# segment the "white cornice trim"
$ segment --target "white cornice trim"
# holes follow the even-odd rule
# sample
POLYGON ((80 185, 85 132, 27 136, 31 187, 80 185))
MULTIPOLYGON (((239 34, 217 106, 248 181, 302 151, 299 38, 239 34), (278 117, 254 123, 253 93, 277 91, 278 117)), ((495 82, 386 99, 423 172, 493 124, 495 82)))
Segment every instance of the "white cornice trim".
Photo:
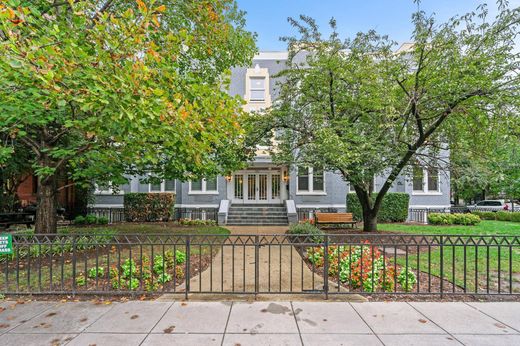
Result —
POLYGON ((260 52, 256 55, 254 56, 253 60, 287 60, 288 58, 288 52, 284 51, 280 51, 278 52, 260 52))

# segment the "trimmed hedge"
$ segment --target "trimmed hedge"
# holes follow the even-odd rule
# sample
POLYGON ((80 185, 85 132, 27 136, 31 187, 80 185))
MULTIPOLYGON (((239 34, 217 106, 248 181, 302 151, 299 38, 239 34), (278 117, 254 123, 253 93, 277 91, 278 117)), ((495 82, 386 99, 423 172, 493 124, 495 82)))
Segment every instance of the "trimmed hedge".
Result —
POLYGON ((486 211, 472 211, 471 213, 480 217, 482 221, 483 220, 496 220, 496 212, 486 211))
POLYGON ((455 214, 443 213, 432 213, 428 215, 428 223, 434 225, 474 225, 479 224, 481 220, 478 215, 470 214, 463 214, 459 213, 455 214))
POLYGON ((477 215, 482 219, 485 220, 509 221, 512 222, 520 222, 520 212, 507 212, 503 211, 493 212, 489 211, 487 212, 477 211, 472 211, 472 214, 477 215))
POLYGON ((128 193, 124 195, 124 204, 126 220, 130 222, 164 221, 168 221, 172 218, 175 201, 175 194, 171 193, 128 193))
POLYGON ((85 216, 80 215, 76 216, 73 222, 76 225, 92 225, 96 224, 105 225, 109 223, 109 221, 107 217, 96 217, 98 216, 91 214, 89 214, 85 216))
MULTIPOLYGON (((378 215, 378 222, 403 222, 407 220, 409 203, 409 195, 405 193, 387 193, 384 197, 378 215)), ((363 218, 362 209, 358 198, 355 193, 349 193, 347 196, 347 211, 353 214, 354 219, 361 222, 363 218)), ((377 195, 376 193, 372 194, 372 198, 375 199, 377 195)))

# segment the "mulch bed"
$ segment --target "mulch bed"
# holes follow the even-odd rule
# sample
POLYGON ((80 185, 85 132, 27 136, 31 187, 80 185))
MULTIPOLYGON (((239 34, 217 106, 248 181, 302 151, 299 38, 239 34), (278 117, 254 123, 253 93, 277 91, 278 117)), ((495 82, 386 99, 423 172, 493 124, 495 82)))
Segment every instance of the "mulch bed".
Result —
MULTIPOLYGON (((520 295, 489 295, 465 293, 463 287, 458 286, 446 279, 443 280, 443 290, 444 294, 440 296, 441 277, 425 272, 413 270, 417 277, 418 281, 412 292, 407 292, 401 289, 396 289, 390 293, 386 293, 382 291, 375 294, 365 292, 360 288, 350 288, 348 283, 339 283, 343 287, 349 290, 349 292, 360 294, 372 301, 520 301, 520 295)), ((306 253, 307 247, 303 246, 295 246, 296 250, 300 255, 309 269, 324 278, 324 268, 314 266, 308 259, 306 253)), ((410 246, 406 249, 406 246, 390 246, 392 252, 394 247, 397 249, 407 250, 409 255, 420 251, 428 251, 428 247, 415 246, 410 246)), ((338 240, 346 233, 342 229, 338 235, 341 237, 332 241, 344 242, 348 239, 338 240)), ((362 235, 359 230, 352 230, 346 234, 355 235, 362 235)), ((329 281, 338 284, 338 278, 329 276, 329 281)), ((397 274, 403 267, 399 265, 395 265, 397 274)), ((388 234, 388 232, 373 232, 379 234, 388 234)), ((394 267, 394 263, 389 266, 394 267)), ((392 258, 392 255, 386 258, 392 258)))
MULTIPOLYGON (((136 292, 125 288, 118 290, 111 287, 106 260, 102 261, 101 256, 106 255, 110 250, 111 267, 117 267, 119 262, 116 251, 106 248, 95 250, 77 251, 76 256, 76 277, 80 276, 85 277, 85 258, 89 261, 95 260, 96 255, 100 255, 99 267, 103 267, 105 271, 104 275, 96 280, 88 278, 86 286, 76 284, 75 294, 72 296, 73 282, 71 277, 72 253, 66 252, 62 255, 23 258, 18 261, 12 260, 8 263, 10 289, 14 289, 16 282, 16 269, 20 269, 19 289, 21 293, 30 292, 34 293, 38 300, 55 300, 60 298, 70 300, 91 300, 97 295, 92 295, 92 291, 106 291, 106 294, 99 294, 96 299, 119 300, 124 296, 142 299, 154 299, 165 293, 183 293, 184 289, 179 290, 178 287, 184 284, 185 274, 179 275, 156 290, 148 292, 136 292), (52 289, 58 292, 68 291, 72 294, 59 295, 51 294, 38 294, 38 283, 34 284, 32 280, 37 280, 40 267, 44 273, 48 273, 51 265, 53 269, 53 278, 52 289), (61 265, 63 261, 65 268, 65 278, 62 286, 61 282, 61 265), (31 283, 30 290, 27 290, 27 271, 30 267, 31 283)), ((211 261, 218 251, 214 248, 212 253, 190 255, 190 278, 194 277, 209 267, 211 261)), ((0 263, 0 287, 5 288, 5 263, 0 263)), ((42 291, 49 291, 49 276, 44 274, 42 278, 42 291)), ((122 247, 120 265, 128 258, 128 247, 122 247)), ((133 258, 139 271, 141 267, 139 253, 133 250, 133 258)), ((168 272, 173 278, 175 274, 174 269, 170 268, 168 272)), ((185 263, 179 266, 183 271, 187 268, 185 263)), ((87 263, 87 270, 94 266, 87 263)), ((162 252, 156 252, 155 255, 162 255, 162 252)), ((139 273, 135 278, 140 279, 139 273)))

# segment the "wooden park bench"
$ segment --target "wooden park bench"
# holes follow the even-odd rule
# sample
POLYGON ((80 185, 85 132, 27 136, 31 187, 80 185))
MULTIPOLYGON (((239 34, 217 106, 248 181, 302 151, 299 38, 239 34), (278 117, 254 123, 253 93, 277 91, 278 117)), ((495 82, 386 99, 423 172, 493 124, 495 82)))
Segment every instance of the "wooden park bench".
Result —
POLYGON ((333 213, 315 212, 315 221, 317 228, 320 225, 342 225, 346 224, 351 226, 353 228, 356 223, 353 219, 353 213, 333 213))
POLYGON ((35 222, 34 214, 28 213, 19 212, 17 213, 0 213, 0 229, 7 229, 12 225, 21 224, 25 224, 29 229, 35 222))

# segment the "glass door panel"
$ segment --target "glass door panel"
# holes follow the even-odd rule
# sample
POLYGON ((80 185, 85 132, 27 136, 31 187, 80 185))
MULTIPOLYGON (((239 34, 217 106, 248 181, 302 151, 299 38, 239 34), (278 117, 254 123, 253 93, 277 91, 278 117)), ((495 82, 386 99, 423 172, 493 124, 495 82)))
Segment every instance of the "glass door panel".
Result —
POLYGON ((247 200, 250 201, 255 201, 256 199, 256 174, 248 174, 248 182, 247 180, 248 186, 248 193, 247 200))
POLYGON ((267 201, 268 199, 268 175, 266 174, 260 174, 258 175, 259 183, 259 201, 267 201))
POLYGON ((276 199, 280 199, 280 188, 281 176, 278 174, 274 174, 272 175, 271 186, 271 199, 275 200, 276 199))
POLYGON ((242 200, 243 198, 244 179, 242 174, 238 174, 234 175, 234 198, 237 199, 242 200))

